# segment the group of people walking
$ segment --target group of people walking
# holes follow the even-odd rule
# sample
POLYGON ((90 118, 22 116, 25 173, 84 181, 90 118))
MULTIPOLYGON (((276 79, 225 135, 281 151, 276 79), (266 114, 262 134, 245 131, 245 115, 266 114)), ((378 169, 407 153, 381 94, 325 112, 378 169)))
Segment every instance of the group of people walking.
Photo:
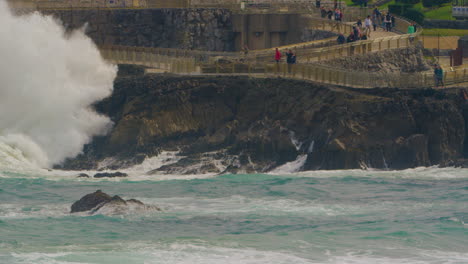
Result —
MULTIPOLYGON (((371 14, 367 16, 364 20, 358 19, 356 23, 353 25, 353 29, 351 33, 346 37, 344 35, 340 34, 337 39, 337 44, 342 44, 356 41, 361 40, 366 40, 371 37, 372 31, 376 31, 380 24, 384 31, 390 32, 395 26, 395 17, 389 13, 383 15, 376 7, 371 14)), ((408 34, 416 32, 416 26, 417 25, 413 24, 412 32, 408 34)), ((410 31, 410 29, 407 30, 410 31)))

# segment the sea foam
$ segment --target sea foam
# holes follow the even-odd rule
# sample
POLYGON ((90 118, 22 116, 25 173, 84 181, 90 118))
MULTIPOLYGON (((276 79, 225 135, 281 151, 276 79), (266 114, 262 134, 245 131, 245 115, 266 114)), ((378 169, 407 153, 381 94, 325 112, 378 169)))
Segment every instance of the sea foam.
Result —
POLYGON ((66 158, 75 156, 81 152, 84 144, 90 142, 92 136, 106 133, 111 125, 109 118, 98 114, 91 109, 90 105, 110 95, 117 69, 104 61, 94 43, 81 31, 66 33, 61 25, 54 18, 35 13, 19 17, 12 15, 4 1, 0 1, 0 81, 0 141, 20 151, 22 156, 39 167, 48 167, 61 162, 66 158))

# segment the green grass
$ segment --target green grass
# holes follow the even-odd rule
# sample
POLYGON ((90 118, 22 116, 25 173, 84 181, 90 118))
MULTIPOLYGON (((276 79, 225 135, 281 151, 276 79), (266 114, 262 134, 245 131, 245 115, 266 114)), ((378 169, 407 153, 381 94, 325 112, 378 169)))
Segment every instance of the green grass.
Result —
MULTIPOLYGON (((347 6, 357 6, 357 4, 355 4, 351 1, 353 0, 345 0, 347 6)), ((368 3, 370 4, 374 1, 370 1, 368 3)))
POLYGON ((426 19, 434 19, 451 20, 455 20, 452 16, 452 4, 450 3, 448 4, 446 4, 439 8, 430 10, 431 9, 425 10, 424 9, 425 13, 426 19))
POLYGON ((395 4, 395 0, 391 1, 387 3, 380 6, 379 9, 388 9, 388 5, 390 5, 395 4))
MULTIPOLYGON (((432 8, 424 8, 422 4, 422 2, 419 3, 414 5, 414 8, 421 9, 425 15, 426 19, 433 19, 450 20, 454 20, 456 19, 452 17, 452 4, 450 3, 445 4, 440 7, 432 8)), ((392 1, 383 5, 378 8, 380 9, 388 9, 388 5, 395 4, 395 0, 392 1)))
POLYGON ((428 36, 438 36, 440 33, 440 36, 461 36, 468 35, 468 29, 443 29, 439 28, 429 29, 424 28, 423 33, 423 35, 428 36))

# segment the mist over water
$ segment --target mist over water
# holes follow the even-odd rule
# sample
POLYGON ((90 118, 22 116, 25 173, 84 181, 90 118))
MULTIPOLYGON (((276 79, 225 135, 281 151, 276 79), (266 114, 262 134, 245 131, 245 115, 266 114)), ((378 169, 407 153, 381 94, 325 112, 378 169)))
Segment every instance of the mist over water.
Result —
POLYGON ((36 166, 47 167, 79 154, 83 146, 91 140, 92 136, 106 133, 112 124, 109 118, 98 114, 91 109, 89 105, 111 95, 116 68, 104 61, 94 43, 80 30, 67 35, 59 22, 48 16, 43 16, 37 13, 19 17, 13 16, 4 1, 0 1, 0 146, 0 152, 15 152, 18 159, 25 159, 36 166))

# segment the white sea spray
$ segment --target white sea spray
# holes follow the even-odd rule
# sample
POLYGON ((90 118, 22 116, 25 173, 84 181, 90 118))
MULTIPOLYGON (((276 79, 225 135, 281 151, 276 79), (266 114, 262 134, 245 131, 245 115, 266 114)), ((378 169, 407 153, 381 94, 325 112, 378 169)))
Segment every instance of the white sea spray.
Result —
POLYGON ((1 0, 0 5, 0 73, 0 141, 20 151, 23 157, 39 167, 49 167, 62 161, 66 158, 75 156, 81 152, 84 144, 90 142, 92 136, 106 133, 111 126, 109 118, 96 113, 90 106, 94 103, 110 95, 117 69, 103 60, 96 46, 81 30, 66 34, 61 24, 51 17, 35 13, 23 16, 12 16, 5 2, 1 0))

